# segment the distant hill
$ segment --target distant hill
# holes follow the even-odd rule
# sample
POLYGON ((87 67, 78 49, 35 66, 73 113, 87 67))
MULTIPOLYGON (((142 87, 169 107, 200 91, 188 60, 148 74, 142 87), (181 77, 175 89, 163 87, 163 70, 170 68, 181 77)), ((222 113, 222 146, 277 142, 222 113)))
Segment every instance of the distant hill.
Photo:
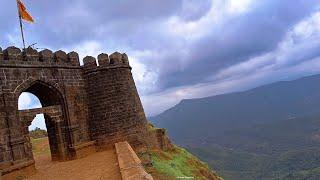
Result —
POLYGON ((190 140, 198 142, 204 140, 208 137, 214 136, 234 129, 250 127, 255 124, 261 124, 275 121, 291 119, 308 116, 315 114, 320 114, 320 75, 317 75, 292 81, 284 82, 280 82, 264 86, 247 91, 228 94, 198 99, 182 100, 179 104, 155 117, 150 118, 152 122, 156 125, 167 129, 170 136, 179 143, 188 144, 190 140))
POLYGON ((222 95, 199 99, 184 100, 174 107, 151 119, 156 125, 167 129, 170 136, 176 143, 184 146, 205 161, 221 175, 227 179, 320 179, 320 75, 316 75, 292 81, 275 83, 257 88, 247 91, 222 95))

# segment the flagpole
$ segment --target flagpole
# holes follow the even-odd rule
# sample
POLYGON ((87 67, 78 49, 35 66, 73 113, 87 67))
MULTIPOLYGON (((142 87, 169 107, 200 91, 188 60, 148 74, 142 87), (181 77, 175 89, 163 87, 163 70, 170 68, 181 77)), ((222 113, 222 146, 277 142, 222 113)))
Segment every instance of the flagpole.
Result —
POLYGON ((21 16, 19 16, 20 27, 21 33, 23 44, 24 51, 26 49, 25 45, 24 34, 23 29, 21 16))
POLYGON ((23 45, 23 51, 25 51, 26 47, 25 46, 25 42, 23 28, 22 20, 21 15, 19 9, 19 7, 18 0, 16 0, 17 4, 18 11, 19 21, 21 34, 23 45))

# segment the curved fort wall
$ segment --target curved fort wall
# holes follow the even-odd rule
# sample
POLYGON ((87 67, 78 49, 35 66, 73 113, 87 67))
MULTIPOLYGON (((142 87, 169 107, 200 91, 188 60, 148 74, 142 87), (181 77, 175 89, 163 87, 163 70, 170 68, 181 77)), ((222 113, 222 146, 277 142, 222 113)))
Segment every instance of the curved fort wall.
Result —
POLYGON ((109 56, 106 54, 100 54, 98 57, 99 66, 97 66, 95 58, 88 56, 84 58, 84 74, 87 84, 87 92, 90 98, 88 99, 90 131, 92 138, 96 140, 100 147, 108 146, 121 141, 127 141, 136 146, 142 143, 144 132, 147 122, 141 102, 132 76, 127 55, 116 52, 109 56))
POLYGON ((19 116, 18 105, 18 98, 22 92, 30 92, 39 97, 43 107, 55 105, 61 106, 62 114, 60 119, 51 118, 50 127, 57 135, 57 139, 53 142, 62 154, 59 160, 66 160, 81 157, 85 149, 102 149, 110 147, 116 142, 127 141, 135 147, 144 144, 143 139, 146 133, 146 126, 147 122, 141 102, 133 79, 127 55, 116 52, 112 55, 102 54, 98 56, 98 66, 95 58, 87 56, 83 59, 84 65, 80 67, 79 58, 77 52, 66 53, 62 51, 53 52, 49 50, 37 51, 28 47, 23 53, 19 48, 11 47, 3 50, 0 47, 0 172, 5 174, 23 166, 29 166, 34 164, 29 139, 25 133, 27 126, 23 121, 28 121, 19 116))

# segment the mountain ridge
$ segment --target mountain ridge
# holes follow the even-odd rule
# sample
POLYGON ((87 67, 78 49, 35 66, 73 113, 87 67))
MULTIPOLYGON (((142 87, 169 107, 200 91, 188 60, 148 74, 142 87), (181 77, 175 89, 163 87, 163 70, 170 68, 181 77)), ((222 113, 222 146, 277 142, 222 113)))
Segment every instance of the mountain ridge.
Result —
MULTIPOLYGON (((182 131, 189 128, 184 126, 188 125, 200 128, 202 124, 213 124, 217 127, 216 131, 222 133, 223 131, 235 128, 246 127, 253 124, 279 120, 296 118, 319 113, 320 101, 320 83, 314 83, 316 82, 320 82, 320 74, 302 78, 292 81, 282 81, 259 87, 246 91, 220 95, 203 98, 182 100, 180 103, 158 115, 150 118, 153 123, 160 127, 166 128, 171 136, 178 130, 182 131)), ((210 126, 205 126, 203 130, 210 131, 208 128, 210 126)))
POLYGON ((185 147, 206 162, 222 176, 228 179, 283 179, 320 178, 320 163, 313 159, 320 159, 320 73, 290 81, 281 81, 257 87, 246 91, 236 92, 202 98, 182 100, 180 103, 155 117, 150 117, 156 126, 166 128, 169 135, 175 143, 185 147))
POLYGON ((246 90, 242 90, 233 92, 220 94, 211 96, 204 97, 198 98, 192 98, 184 99, 180 100, 180 102, 164 111, 156 115, 148 117, 152 119, 153 118, 168 111, 176 106, 180 105, 180 104, 195 100, 200 100, 205 99, 222 96, 235 94, 239 94, 244 93, 250 91, 258 90, 263 88, 266 87, 279 84, 288 83, 295 81, 301 81, 306 79, 315 78, 319 78, 320 80, 320 74, 313 74, 315 75, 305 76, 301 77, 293 79, 294 80, 284 80, 271 83, 267 84, 266 84, 252 88, 246 90))

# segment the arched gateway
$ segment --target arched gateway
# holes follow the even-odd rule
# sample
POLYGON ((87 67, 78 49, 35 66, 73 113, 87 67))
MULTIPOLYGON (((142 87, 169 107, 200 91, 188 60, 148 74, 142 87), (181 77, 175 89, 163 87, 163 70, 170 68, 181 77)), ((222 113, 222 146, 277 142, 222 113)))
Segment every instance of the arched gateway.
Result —
POLYGON ((144 144, 145 140, 147 121, 132 76, 127 56, 125 54, 115 53, 111 55, 103 54, 98 56, 99 67, 94 57, 84 57, 84 65, 80 67, 78 54, 74 52, 67 54, 62 51, 53 53, 49 50, 37 51, 29 48, 24 52, 14 47, 10 47, 2 51, 0 47, 0 171, 3 175, 13 172, 17 169, 34 168, 34 162, 28 128, 36 114, 43 113, 47 127, 52 160, 65 161, 85 156, 89 153, 112 147, 115 142, 128 141, 132 145, 137 147, 144 144), (29 92, 37 96, 42 104, 42 109, 18 110, 18 99, 22 92, 29 92))
MULTIPOLYGON (((32 148, 30 140, 28 127, 29 127, 37 114, 44 114, 46 126, 48 132, 48 136, 52 160, 65 160, 72 159, 74 156, 72 149, 68 148, 72 143, 71 139, 72 135, 68 128, 69 124, 66 112, 65 102, 64 98, 58 89, 51 85, 42 81, 37 80, 33 80, 28 82, 23 87, 28 87, 22 92, 28 92, 33 94, 38 97, 43 108, 34 109, 28 110, 20 110, 19 113, 20 122, 24 131, 24 135, 26 142, 26 149, 29 159, 33 160, 32 148)), ((21 89, 16 93, 21 95, 21 89)))

